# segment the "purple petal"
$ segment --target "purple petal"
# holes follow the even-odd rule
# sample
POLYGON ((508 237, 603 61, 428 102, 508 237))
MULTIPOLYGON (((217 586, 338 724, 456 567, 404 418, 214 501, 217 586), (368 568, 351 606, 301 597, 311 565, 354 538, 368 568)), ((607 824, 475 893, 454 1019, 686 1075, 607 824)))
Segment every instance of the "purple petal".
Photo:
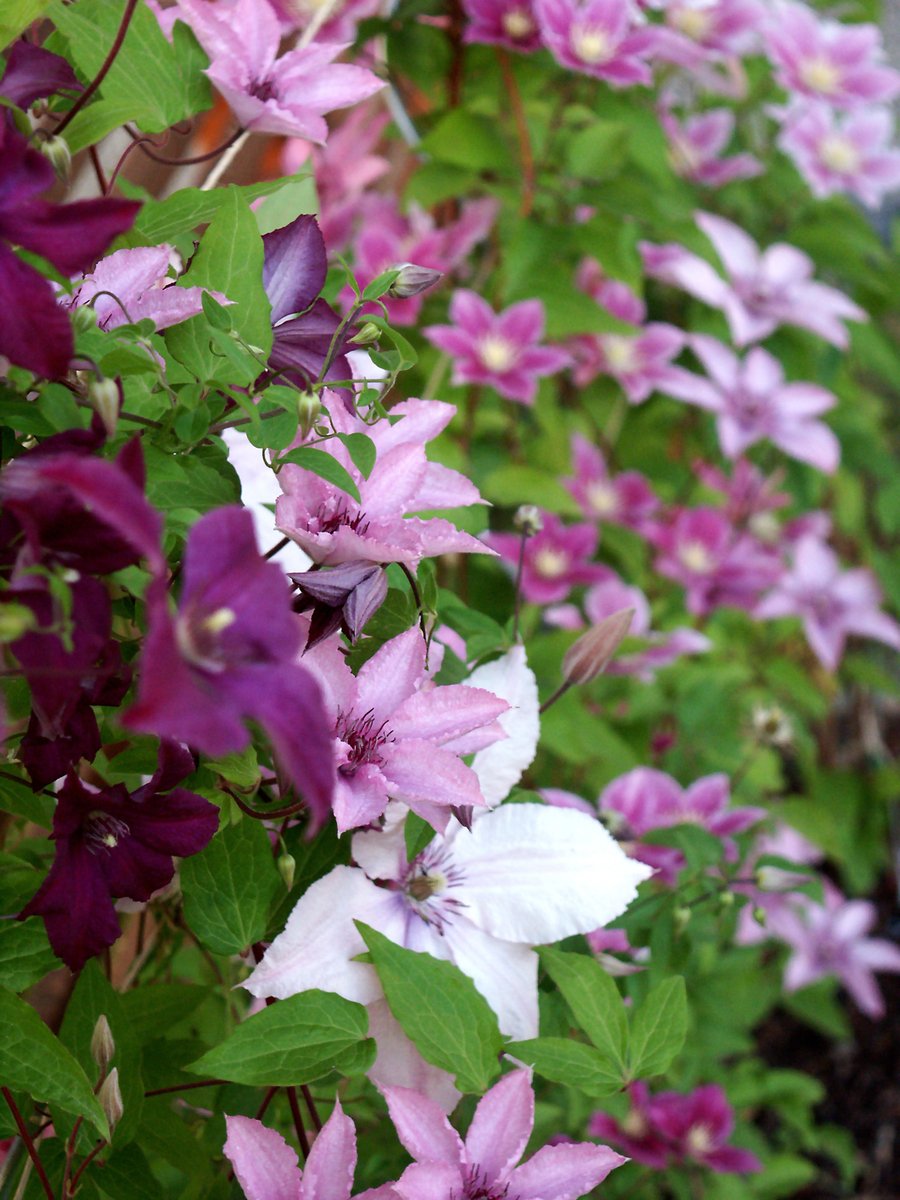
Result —
POLYGON ((74 342, 68 315, 59 305, 48 281, 0 241, 0 295, 3 305, 3 318, 0 324, 0 353, 13 363, 46 378, 56 378, 65 375, 74 351, 74 342))
POLYGON ((224 1152, 231 1162, 236 1176, 248 1200, 301 1200, 304 1191, 296 1154, 279 1134, 256 1120, 240 1116, 226 1116, 227 1139, 224 1146, 224 1152))
POLYGON ((324 241, 314 216, 301 215, 288 225, 270 232, 263 237, 264 254, 263 283, 272 307, 271 320, 274 325, 284 317, 307 310, 324 287, 327 266, 324 241))
POLYGON ((60 56, 24 40, 17 40, 7 54, 6 67, 0 83, 0 94, 13 104, 25 110, 37 99, 50 96, 64 90, 80 92, 83 88, 68 62, 60 56))

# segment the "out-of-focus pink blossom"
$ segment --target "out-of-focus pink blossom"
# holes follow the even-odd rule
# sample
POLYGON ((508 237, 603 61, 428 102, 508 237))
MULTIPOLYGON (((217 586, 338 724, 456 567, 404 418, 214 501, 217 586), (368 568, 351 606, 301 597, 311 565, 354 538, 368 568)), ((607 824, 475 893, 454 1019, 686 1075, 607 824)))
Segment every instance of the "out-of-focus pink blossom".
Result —
POLYGON ((463 0, 463 7, 469 22, 464 33, 464 42, 499 45, 523 53, 533 52, 541 47, 541 37, 532 0, 463 0))
POLYGON ((786 383, 780 362, 761 347, 753 347, 743 361, 718 339, 703 334, 690 337, 690 346, 708 373, 707 380, 682 370, 669 386, 670 394, 715 414, 720 447, 727 457, 736 459, 759 440, 768 439, 790 456, 831 474, 838 467, 841 446, 833 430, 816 418, 837 404, 836 396, 817 385, 799 382, 786 383))
MULTIPOLYGON (((725 498, 724 514, 735 525, 752 524, 754 518, 769 518, 772 512, 789 505, 791 498, 787 493, 775 490, 784 482, 784 471, 777 471, 770 476, 766 476, 746 458, 740 458, 731 465, 731 474, 727 475, 720 469, 708 463, 697 461, 694 465, 695 474, 705 486, 725 498)), ((777 522, 772 518, 775 523, 775 534, 779 532, 777 522)))
MULTIPOLYGON (((551 604, 563 601, 574 587, 610 578, 613 574, 609 568, 590 561, 596 550, 599 535, 595 526, 584 524, 566 525, 556 515, 545 513, 543 517, 543 529, 525 541, 522 571, 521 592, 524 599, 535 604, 551 604)), ((519 535, 507 533, 493 533, 485 536, 485 543, 513 566, 518 564, 522 540, 519 535)))
POLYGON ((758 0, 709 0, 701 4, 693 0, 670 0, 664 6, 664 26, 657 33, 657 53, 659 57, 692 71, 706 63, 729 58, 739 58, 754 52, 758 47, 760 29, 764 18, 764 9, 758 0))
POLYGON ((585 516, 591 519, 623 525, 644 534, 651 528, 659 502, 646 478, 637 471, 626 471, 614 475, 610 473, 600 450, 579 434, 574 434, 571 442, 574 476, 563 480, 565 486, 580 505, 585 516))
POLYGON ((615 87, 624 87, 639 84, 650 85, 653 73, 645 59, 655 46, 656 30, 638 21, 634 7, 618 0, 536 0, 535 9, 544 43, 562 66, 602 79, 615 87))
POLYGON ((569 364, 569 357, 563 350, 538 345, 544 333, 544 307, 540 300, 526 300, 513 305, 498 314, 475 292, 461 289, 454 292, 450 306, 451 325, 428 326, 422 331, 430 341, 453 358, 453 380, 455 384, 475 383, 492 387, 502 396, 528 406, 534 402, 539 377, 555 373, 569 364))
POLYGON ((900 651, 900 627, 895 620, 880 610, 881 592, 873 574, 862 568, 842 571, 836 555, 824 542, 812 535, 799 538, 794 550, 792 567, 780 578, 775 587, 756 607, 755 615, 762 619, 796 616, 802 620, 805 634, 814 653, 828 670, 836 670, 843 654, 847 636, 854 635, 876 639, 900 651))
POLYGON ((696 223, 709 238, 730 277, 727 282, 705 260, 674 243, 659 245, 641 243, 640 248, 647 274, 677 287, 725 312, 734 342, 740 347, 764 339, 783 323, 803 327, 842 349, 849 342, 844 320, 866 321, 866 313, 841 292, 812 278, 813 264, 807 255, 789 244, 776 243, 761 252, 751 237, 740 227, 714 214, 697 212, 696 223))
POLYGON ((825 104, 792 105, 788 110, 777 144, 792 160, 817 198, 843 192, 856 196, 867 206, 877 209, 886 193, 900 186, 900 151, 891 148, 893 120, 890 110, 885 107, 860 108, 840 116, 825 104))
POLYGON ((878 27, 872 24, 848 24, 819 17, 808 4, 782 1, 775 4, 764 31, 765 49, 775 69, 777 82, 790 93, 823 101, 835 108, 850 108, 862 103, 889 102, 900 92, 900 74, 884 64, 882 38, 878 27))
POLYGON ((660 121, 668 141, 671 160, 676 173, 698 184, 717 188, 735 180, 754 177, 764 170, 762 163, 750 153, 740 153, 727 158, 722 156, 734 132, 734 113, 728 109, 712 109, 680 121, 669 108, 660 110, 660 121))

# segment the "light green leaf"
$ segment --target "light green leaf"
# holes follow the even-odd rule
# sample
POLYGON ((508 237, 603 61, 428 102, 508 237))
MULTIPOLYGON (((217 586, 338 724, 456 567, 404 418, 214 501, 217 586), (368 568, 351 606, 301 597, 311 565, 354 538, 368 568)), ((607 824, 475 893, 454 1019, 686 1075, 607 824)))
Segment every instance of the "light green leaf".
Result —
POLYGON ((4 988, 0 988, 0 1029, 4 1030, 0 1043, 0 1077, 6 1087, 25 1091, 35 1099, 52 1104, 68 1113, 85 1117, 105 1139, 109 1137, 108 1123, 83 1069, 58 1038, 54 1036, 32 1007, 4 988))
POLYGON ((277 1002, 247 1019, 223 1042, 187 1067, 190 1071, 204 1077, 215 1077, 253 1086, 288 1086, 309 1083, 334 1071, 342 1074, 363 1073, 375 1059, 375 1042, 367 1037, 368 1016, 364 1007, 333 994, 311 990, 277 1002))
POLYGON ((570 1008, 578 1024, 594 1044, 618 1069, 620 1079, 624 1076, 628 1035, 624 1003, 616 985, 610 977, 594 959, 587 956, 546 948, 541 951, 542 964, 558 987, 570 1008))
POLYGON ((358 920, 356 925, 366 943, 392 1013, 425 1060, 455 1075, 457 1087, 464 1092, 484 1093, 498 1072, 502 1040, 495 1014, 469 978, 452 963, 401 947, 358 920))
MULTIPOLYGON (((232 189, 217 188, 204 192, 197 188, 183 188, 163 200, 149 200, 145 202, 131 230, 124 238, 128 245, 154 245, 169 240, 209 222, 222 205, 226 202, 232 189)), ((232 185, 247 203, 261 196, 266 196, 282 185, 284 180, 278 179, 236 187, 232 185)))
POLYGON ((362 433, 341 433, 337 435, 345 446, 354 464, 364 477, 368 478, 376 460, 376 448, 371 438, 362 433))
POLYGON ((547 1037, 510 1044, 507 1051, 516 1058, 534 1068, 537 1073, 550 1080, 577 1088, 591 1096, 609 1095, 620 1090, 623 1083, 621 1072, 615 1069, 608 1057, 595 1048, 568 1038, 547 1037))
POLYGON ((0 984, 15 992, 20 992, 39 980, 47 973, 60 965, 49 944, 42 919, 38 917, 32 917, 24 921, 5 921, 0 924, 0 984))
POLYGON ((166 1036, 181 1021, 192 1013, 210 995, 210 988, 191 984, 169 984, 161 983, 133 988, 120 996, 124 1010, 133 1028, 143 1043, 166 1036))
POLYGON ((304 446, 291 451, 280 457, 279 464, 292 463, 312 472, 328 482, 346 492, 360 503, 360 494, 356 483, 340 462, 330 454, 317 448, 304 446))
POLYGON ((49 5, 49 0, 5 0, 0 18, 0 47, 5 47, 16 38, 34 21, 38 19, 49 5))
POLYGON ((260 822, 247 818, 236 824, 222 829, 203 851, 185 860, 180 868, 185 914, 189 926, 205 946, 216 953, 231 954, 240 952, 262 937, 266 930, 269 909, 282 887, 267 834, 260 822))
POLYGON ((684 980, 680 975, 666 979, 654 986, 646 997, 630 1015, 629 1072, 631 1079, 643 1079, 664 1072, 683 1047, 687 1031, 687 1004, 684 980))

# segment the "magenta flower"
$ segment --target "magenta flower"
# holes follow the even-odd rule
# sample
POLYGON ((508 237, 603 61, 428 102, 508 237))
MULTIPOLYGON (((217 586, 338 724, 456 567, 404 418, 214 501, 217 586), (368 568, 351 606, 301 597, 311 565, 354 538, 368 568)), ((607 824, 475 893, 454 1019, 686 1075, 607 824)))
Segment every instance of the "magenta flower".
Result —
POLYGON ((190 530, 185 551, 181 603, 175 618, 169 612, 166 587, 161 580, 147 593, 150 624, 141 661, 137 700, 122 720, 127 727, 187 742, 214 757, 241 750, 250 740, 243 718, 252 717, 266 729, 285 772, 309 803, 313 826, 330 816, 334 780, 329 733, 320 691, 312 674, 296 662, 302 631, 292 608, 287 581, 278 567, 259 556, 250 512, 230 506, 205 514, 190 530))
POLYGON ((734 1128, 734 1115, 722 1088, 713 1084, 701 1086, 688 1093, 669 1091, 650 1096, 644 1083, 635 1083, 629 1088, 633 1108, 621 1124, 605 1114, 597 1113, 591 1120, 588 1131, 596 1136, 610 1139, 623 1147, 635 1160, 656 1169, 663 1169, 674 1163, 695 1163, 720 1173, 744 1174, 762 1170, 762 1164, 751 1152, 726 1144, 734 1128))
POLYGON ((502 396, 526 405, 534 404, 538 377, 556 373, 568 364, 569 356, 562 350, 538 345, 544 331, 544 308, 540 300, 528 300, 515 304, 498 314, 475 292, 461 289, 454 292, 450 305, 450 316, 453 324, 426 327, 423 331, 430 341, 454 358, 452 380, 456 384, 474 383, 492 387, 502 396))
POLYGON ((813 651, 827 670, 836 671, 842 656, 847 636, 854 635, 876 639, 900 650, 900 625, 880 610, 881 592, 871 572, 861 568, 842 572, 835 553, 814 535, 799 538, 795 548, 792 567, 755 609, 755 615, 763 620, 795 615, 802 620, 806 637, 813 651))
MULTIPOLYGON (((596 526, 586 524, 566 525, 555 514, 543 513, 543 528, 525 542, 521 586, 523 599, 536 604, 551 604, 563 601, 574 587, 599 581, 610 577, 612 573, 609 568, 590 561, 596 551, 598 536, 596 526)), ((520 535, 508 533, 492 533, 485 536, 486 543, 511 565, 518 565, 521 543, 520 535)))
POLYGON ((89 959, 117 941, 120 931, 112 899, 118 896, 144 902, 173 879, 172 855, 183 857, 202 851, 218 829, 218 809, 202 797, 174 786, 194 770, 193 759, 184 747, 164 742, 160 748, 158 769, 148 783, 130 795, 122 784, 100 788, 92 787, 70 771, 58 795, 51 836, 56 842, 56 857, 46 880, 18 917, 43 916, 53 951, 75 972, 89 959))
MULTIPOLYGON (((60 303, 68 309, 91 304, 101 329, 109 329, 146 319, 152 320, 159 331, 202 312, 202 295, 207 289, 200 287, 178 287, 168 271, 178 257, 173 247, 163 244, 158 246, 122 249, 100 260, 92 271, 74 282, 75 289, 71 296, 60 295, 60 303)), ((229 304, 228 298, 218 292, 211 292, 220 303, 229 304)))
POLYGON ((447 519, 419 518, 406 513, 465 506, 481 501, 476 489, 462 474, 427 460, 424 445, 446 427, 455 412, 454 406, 437 401, 408 400, 392 407, 392 415, 404 418, 392 424, 386 420, 370 427, 327 392, 324 399, 334 429, 340 433, 362 432, 376 444, 376 462, 365 478, 337 437, 320 446, 347 470, 359 488, 360 502, 312 472, 289 463, 278 474, 284 493, 276 502, 276 526, 302 548, 317 564, 333 566, 354 561, 384 564, 400 561, 414 569, 423 558, 451 552, 491 552, 481 541, 456 529, 447 519))
POLYGON ((767 477, 747 459, 741 458, 732 464, 730 475, 707 463, 699 461, 694 464, 695 473, 704 486, 722 495, 725 499, 724 513, 733 524, 742 525, 749 522, 752 527, 759 523, 773 525, 777 535, 778 529, 777 522, 771 515, 773 511, 784 507, 790 503, 791 498, 787 493, 776 491, 783 482, 779 472, 767 477))
POLYGON ((844 320, 864 321, 867 315, 840 291, 812 280, 813 263, 805 253, 785 243, 773 244, 762 253, 749 235, 733 223, 713 214, 697 212, 696 222, 713 244, 730 277, 729 283, 722 279, 709 263, 676 244, 654 245, 645 242, 640 245, 646 271, 655 278, 675 286, 724 311, 735 343, 740 347, 764 339, 782 324, 800 325, 842 349, 849 343, 844 320))
POLYGON ((784 971, 784 986, 789 993, 810 985, 823 978, 836 975, 861 1010, 874 1019, 885 1015, 885 1004, 874 976, 875 971, 900 972, 900 947, 893 941, 865 936, 877 922, 877 909, 869 901, 848 899, 825 878, 823 904, 818 903, 803 894, 792 897, 790 904, 779 905, 770 915, 767 925, 768 932, 787 943, 793 951, 784 971))
POLYGON ((110 198, 57 205, 37 198, 54 184, 56 177, 50 162, 15 131, 13 124, 6 120, 0 121, 0 299, 4 313, 0 328, 0 355, 39 375, 50 378, 66 374, 75 347, 68 316, 58 304, 52 284, 11 249, 9 243, 48 259, 58 270, 69 276, 86 270, 117 236, 129 229, 140 206, 137 202, 110 198))
POLYGON ((758 0, 707 0, 701 4, 693 0, 668 0, 664 7, 665 27, 657 32, 657 53, 663 58, 692 71, 707 62, 745 56, 757 50, 760 30, 765 18, 765 10, 758 0))
POLYGON ((764 169, 762 163, 748 152, 723 158, 723 153, 731 140, 734 129, 734 113, 728 109, 712 109, 691 116, 682 122, 666 107, 659 112, 660 122, 668 140, 672 164, 676 173, 693 182, 704 186, 717 188, 735 180, 758 176, 764 169))
POLYGON ((638 84, 650 85, 653 73, 644 58, 655 47, 656 31, 637 22, 633 6, 615 0, 535 0, 535 8, 543 41, 560 65, 601 79, 618 88, 638 84))
POLYGON ((849 108, 864 103, 890 102, 900 91, 900 74, 883 63, 882 36, 877 26, 870 24, 850 24, 820 18, 807 4, 781 1, 774 6, 772 16, 765 28, 765 49, 776 71, 776 79, 787 92, 825 102, 835 108, 849 108))
POLYGON ((574 434, 571 442, 574 476, 562 481, 581 507, 585 516, 591 519, 622 525, 645 534, 651 527, 659 502, 646 478, 640 472, 628 471, 614 475, 610 473, 600 450, 580 435, 574 434))
POLYGON ((742 832, 767 816, 766 810, 754 807, 729 807, 730 789, 728 777, 722 773, 703 777, 684 790, 670 775, 650 768, 639 767, 612 781, 599 796, 598 805, 601 815, 611 814, 622 835, 635 839, 639 842, 632 852, 634 857, 656 868, 662 881, 673 887, 685 861, 681 852, 672 848, 640 844, 641 836, 653 830, 689 823, 698 825, 722 840, 729 861, 737 860, 737 849, 730 835, 742 832))
POLYGON ((840 117, 825 104, 805 104, 789 107, 778 140, 779 147, 789 156, 816 196, 821 198, 836 193, 847 193, 857 197, 870 208, 878 208, 886 194, 900 185, 900 151, 892 148, 893 117, 888 107, 856 109, 840 117))
POLYGON ((489 1200, 494 1197, 512 1200, 575 1200, 591 1191, 626 1160, 607 1147, 583 1142, 544 1146, 524 1164, 517 1166, 534 1126, 534 1097, 528 1070, 517 1070, 501 1078, 478 1103, 464 1143, 449 1123, 442 1110, 432 1101, 407 1088, 384 1088, 384 1094, 400 1140, 415 1160, 392 1186, 403 1200, 489 1200))
MULTIPOLYGON (((240 1116, 226 1116, 227 1139, 223 1148, 247 1200, 350 1200, 357 1157, 355 1125, 343 1112, 337 1099, 332 1113, 316 1137, 303 1170, 299 1167, 296 1153, 278 1133, 254 1119, 240 1116)), ((389 1183, 357 1195, 356 1200, 397 1200, 397 1194, 389 1183)))
POLYGON ((670 524, 659 526, 652 539, 660 551, 654 569, 685 587, 688 612, 705 616, 717 607, 728 605, 749 611, 753 610, 762 592, 781 577, 782 567, 777 554, 748 532, 738 531, 722 511, 707 507, 677 510, 670 524))
POLYGON ((446 828, 452 805, 485 806, 476 774, 459 757, 481 749, 505 736, 495 720, 510 706, 485 690, 461 685, 426 686, 425 642, 417 626, 385 643, 354 678, 336 642, 323 642, 305 654, 303 662, 320 681, 333 731, 337 780, 333 807, 339 832, 373 823, 383 814, 389 799, 400 799, 440 831, 446 828))
POLYGON ((463 7, 469 22, 464 33, 464 42, 469 43, 493 44, 524 53, 532 52, 542 47, 541 37, 532 0, 463 0, 463 7))
POLYGON ((77 93, 83 91, 83 87, 66 59, 26 40, 16 40, 9 49, 6 56, 5 67, 0 83, 0 95, 19 108, 27 109, 38 99, 66 91, 77 93))
POLYGON ((178 0, 179 15, 188 23, 212 62, 205 72, 246 130, 299 136, 322 144, 329 133, 322 114, 363 101, 383 87, 383 82, 363 67, 332 62, 345 49, 346 45, 312 44, 277 57, 282 34, 278 17, 267 0, 178 0))
POLYGON ((690 337, 690 345, 708 373, 708 380, 683 370, 669 388, 670 394, 715 414, 720 447, 727 458, 736 459, 759 440, 768 439, 788 455, 828 473, 833 473, 839 464, 840 444, 832 430, 816 418, 837 404, 837 398, 825 389, 810 383, 785 383, 783 370, 778 360, 761 347, 752 348, 743 362, 718 339, 701 334, 690 337))

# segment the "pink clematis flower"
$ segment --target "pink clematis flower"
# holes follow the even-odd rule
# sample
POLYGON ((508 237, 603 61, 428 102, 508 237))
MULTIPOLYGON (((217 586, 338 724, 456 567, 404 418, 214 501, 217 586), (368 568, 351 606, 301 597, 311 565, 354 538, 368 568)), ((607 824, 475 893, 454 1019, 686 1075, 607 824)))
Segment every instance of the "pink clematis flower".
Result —
POLYGON ((326 710, 333 726, 337 779, 333 806, 339 832, 369 824, 381 817, 390 798, 401 800, 440 831, 447 827, 451 805, 485 806, 476 774, 461 761, 460 755, 482 750, 505 735, 494 722, 508 709, 507 703, 486 690, 460 685, 426 686, 425 642, 417 626, 385 643, 354 677, 334 640, 320 643, 304 655, 303 663, 318 679, 326 700, 326 710))
MULTIPOLYGON (((257 1120, 241 1116, 226 1116, 227 1139, 223 1148, 247 1200, 350 1200, 357 1157, 355 1128, 352 1120, 346 1117, 337 1099, 333 1112, 315 1139, 303 1171, 299 1167, 296 1153, 278 1133, 257 1120)), ((389 1184, 357 1195, 356 1200, 396 1200, 398 1195, 389 1184)))
POLYGON ((874 971, 900 972, 900 946, 886 939, 865 937, 877 921, 877 910, 869 901, 847 899, 829 880, 823 880, 824 896, 822 905, 802 894, 793 897, 790 905, 782 905, 769 915, 766 931, 790 945, 792 953, 785 967, 784 987, 790 993, 828 976, 836 975, 862 1011, 872 1018, 879 1018, 885 1015, 884 1001, 874 977, 874 971))
MULTIPOLYGON (((580 524, 566 526, 557 515, 543 513, 543 528, 525 543, 520 592, 527 601, 538 604, 553 604, 564 600, 574 587, 607 579, 613 574, 608 567, 590 562, 596 550, 599 533, 594 525, 580 524)), ((521 546, 521 536, 509 533, 485 534, 485 542, 510 564, 518 564, 521 546)))
POLYGON ((730 835, 742 832, 768 815, 765 809, 749 806, 729 808, 730 788, 728 777, 722 773, 704 777, 684 789, 669 775, 651 768, 639 767, 612 781, 599 796, 598 805, 601 815, 610 813, 624 835, 639 839, 632 852, 637 859, 656 868, 662 881, 673 886, 684 863, 683 853, 673 848, 639 844, 640 837, 650 831, 680 824, 695 823, 723 841, 727 858, 734 862, 737 857, 737 849, 730 835))
POLYGON ((693 182, 704 186, 717 188, 735 180, 755 177, 764 171, 763 164, 754 156, 746 152, 723 158, 723 153, 732 137, 734 129, 734 113, 728 109, 713 109, 688 117, 683 123, 666 107, 659 112, 660 122, 668 140, 671 162, 676 173, 693 182))
POLYGON ((610 473, 600 450, 579 434, 574 434, 571 443, 574 476, 563 480, 565 486, 579 504, 586 517, 599 521, 606 521, 633 529, 639 533, 646 533, 654 524, 653 518, 659 502, 645 476, 635 471, 626 471, 614 475, 610 473))
POLYGON ((782 576, 782 568, 778 555, 749 532, 736 529, 723 511, 707 507, 678 510, 669 525, 660 525, 652 540, 660 551, 654 569, 685 587, 688 612, 698 615, 706 615, 718 607, 728 605, 752 612, 762 593, 782 576))
POLYGON ((178 0, 179 16, 189 25, 212 62, 206 73, 245 129, 303 137, 318 144, 326 141, 328 130, 322 114, 363 101, 384 86, 382 82, 364 67, 332 62, 347 46, 342 44, 311 44, 278 57, 282 31, 277 15, 267 0, 178 0))
POLYGON ((517 1166, 534 1126, 534 1099, 529 1070, 517 1070, 501 1078, 479 1102, 464 1142, 450 1125, 441 1109, 427 1098, 403 1087, 383 1089, 399 1138, 415 1160, 392 1186, 403 1200, 487 1200, 502 1197, 508 1200, 575 1200, 593 1190, 614 1169, 627 1161, 609 1148, 588 1143, 567 1143, 544 1146, 525 1163, 517 1166))
POLYGON ((870 572, 861 568, 841 572, 837 557, 826 544, 813 535, 800 537, 795 546, 792 567, 755 609, 755 615, 763 620, 795 615, 802 620, 806 637, 814 653, 828 670, 836 670, 843 654, 847 636, 852 635, 874 638, 900 651, 900 625, 880 610, 881 594, 877 582, 870 572))
POLYGON ((757 49, 760 29, 764 18, 764 9, 758 0, 706 0, 702 4, 692 0, 669 0, 664 6, 664 27, 657 33, 659 57, 693 71, 703 64, 722 59, 745 57, 757 49))
POLYGON ((625 87, 637 84, 650 85, 653 73, 645 60, 656 44, 656 30, 639 22, 631 5, 614 0, 535 0, 535 9, 544 43, 561 65, 606 81, 615 87, 625 87))
POLYGON ((586 615, 590 624, 597 624, 622 609, 632 607, 636 611, 628 634, 645 641, 645 645, 634 653, 616 655, 606 668, 606 674, 635 676, 644 682, 652 682, 657 670, 669 665, 684 655, 707 652, 712 644, 709 639, 697 631, 686 627, 680 627, 664 632, 656 632, 651 629, 649 604, 643 592, 616 579, 602 582, 591 587, 585 595, 584 606, 586 615))
MULTIPOLYGON (((74 308, 90 304, 96 315, 99 328, 110 329, 147 319, 152 320, 159 331, 198 314, 202 311, 202 297, 205 287, 175 287, 175 278, 169 275, 170 267, 178 263, 178 254, 171 245, 163 244, 158 246, 121 249, 100 260, 92 271, 81 278, 71 296, 60 295, 59 299, 65 308, 74 308)), ((232 303, 221 293, 213 290, 210 294, 223 305, 232 303)))
POLYGON ((595 1136, 610 1139, 627 1151, 634 1160, 656 1169, 663 1169, 674 1163, 696 1163, 719 1173, 745 1174, 762 1170, 762 1164, 751 1152, 726 1144, 734 1128, 734 1114, 722 1088, 713 1084, 701 1086, 688 1093, 668 1091, 651 1096, 645 1084, 638 1082, 629 1087, 632 1109, 621 1124, 603 1113, 596 1113, 589 1124, 589 1132, 595 1136))
POLYGON ((890 102, 900 91, 900 74, 883 63, 882 36, 877 26, 870 24, 849 24, 820 18, 807 4, 783 2, 776 4, 765 30, 765 49, 776 71, 776 79, 787 92, 825 102, 835 108, 849 108, 860 104, 890 102))
POLYGON ((463 0, 463 7, 469 22, 464 33, 464 42, 470 43, 499 45, 524 54, 541 48, 542 42, 532 0, 463 0))
POLYGON ((844 320, 866 321, 866 314, 839 290, 812 280, 813 263, 805 253, 785 243, 776 243, 761 253, 753 240, 742 228, 718 216, 698 211, 695 221, 713 244, 731 279, 726 282, 705 260, 673 243, 659 245, 640 243, 645 270, 655 278, 675 286, 724 311, 735 343, 740 347, 764 339, 782 324, 797 325, 843 349, 849 342, 844 320))
POLYGON ((540 300, 528 300, 515 304, 498 314, 475 292, 461 288, 454 292, 450 305, 452 325, 427 326, 423 332, 432 343, 453 357, 453 384, 475 383, 493 387, 500 395, 525 405, 533 404, 537 390, 537 378, 558 372, 569 363, 569 356, 562 350, 538 345, 544 330, 544 308, 540 300))
POLYGON ((456 529, 447 519, 434 518, 423 519, 405 514, 475 504, 481 500, 476 488, 462 474, 426 459, 424 444, 443 430, 456 412, 454 406, 437 401, 410 400, 394 406, 391 413, 404 419, 370 426, 348 411, 335 393, 325 393, 323 402, 329 413, 330 422, 337 433, 363 433, 375 443, 376 461, 366 478, 353 462, 344 444, 336 437, 318 447, 334 457, 358 484, 360 502, 314 473, 290 463, 277 476, 285 494, 276 501, 276 527, 300 546, 316 564, 333 566, 354 560, 378 563, 402 562, 414 569, 423 558, 451 552, 492 553, 481 541, 456 529))
POLYGON ((900 185, 900 151, 891 148, 893 120, 890 110, 884 106, 854 110, 840 118, 825 104, 804 104, 790 107, 778 139, 778 146, 789 155, 815 195, 820 198, 836 193, 847 193, 857 197, 870 208, 878 208, 885 194, 900 185))
POLYGON ((670 394, 715 414, 720 447, 727 458, 736 459, 759 440, 768 439, 790 456, 828 473, 836 471, 840 456, 840 443, 831 429, 816 418, 837 403, 836 396, 817 385, 799 382, 785 383, 783 370, 778 360, 761 347, 752 348, 743 362, 718 339, 705 335, 694 335, 689 340, 690 346, 708 373, 708 380, 683 370, 669 388, 670 394))

